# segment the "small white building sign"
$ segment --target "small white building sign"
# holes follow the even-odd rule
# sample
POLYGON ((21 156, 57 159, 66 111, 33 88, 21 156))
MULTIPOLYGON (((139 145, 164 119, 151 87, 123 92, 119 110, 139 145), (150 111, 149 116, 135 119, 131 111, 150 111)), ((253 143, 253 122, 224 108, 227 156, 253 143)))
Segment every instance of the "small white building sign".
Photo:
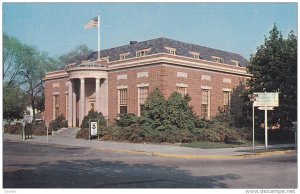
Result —
POLYGON ((97 122, 90 122, 90 135, 93 136, 97 136, 97 126, 98 126, 97 122))
POLYGON ((275 107, 279 106, 279 93, 268 93, 264 92, 266 93, 253 93, 259 95, 257 96, 255 101, 254 102, 254 106, 257 107, 275 107))

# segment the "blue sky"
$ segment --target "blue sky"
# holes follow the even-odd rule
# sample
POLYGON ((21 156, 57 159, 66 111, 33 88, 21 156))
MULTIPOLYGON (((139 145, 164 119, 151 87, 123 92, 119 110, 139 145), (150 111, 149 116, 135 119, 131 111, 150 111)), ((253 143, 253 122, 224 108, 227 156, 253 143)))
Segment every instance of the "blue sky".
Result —
POLYGON ((275 22, 285 38, 292 29, 297 34, 297 3, 2 3, 3 14, 2 18, 3 31, 9 35, 14 36, 24 43, 35 46, 42 51, 48 52, 50 56, 58 56, 67 52, 73 49, 80 44, 86 44, 92 49, 97 50, 97 29, 84 30, 83 26, 91 19, 94 18, 99 10, 101 13, 101 49, 111 48, 128 44, 130 40, 142 41, 160 37, 164 37, 204 46, 241 54, 248 60, 251 54, 255 53, 257 47, 264 42, 264 35, 267 35, 275 22))

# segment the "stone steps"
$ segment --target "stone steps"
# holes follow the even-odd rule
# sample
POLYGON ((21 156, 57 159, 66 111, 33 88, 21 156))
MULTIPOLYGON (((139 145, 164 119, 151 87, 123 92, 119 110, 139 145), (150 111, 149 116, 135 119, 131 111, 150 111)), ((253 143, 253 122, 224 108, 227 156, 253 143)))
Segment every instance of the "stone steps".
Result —
POLYGON ((77 132, 81 129, 79 128, 63 128, 57 131, 53 131, 52 133, 52 136, 58 137, 71 138, 73 139, 77 137, 76 136, 77 132))

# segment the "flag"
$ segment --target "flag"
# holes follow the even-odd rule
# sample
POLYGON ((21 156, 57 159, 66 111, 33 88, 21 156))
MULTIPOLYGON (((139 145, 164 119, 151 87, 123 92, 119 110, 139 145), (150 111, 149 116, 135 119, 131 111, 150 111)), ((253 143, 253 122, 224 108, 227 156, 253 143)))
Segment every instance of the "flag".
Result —
POLYGON ((84 27, 86 29, 88 29, 93 28, 98 26, 98 17, 95 17, 95 18, 89 21, 84 27))

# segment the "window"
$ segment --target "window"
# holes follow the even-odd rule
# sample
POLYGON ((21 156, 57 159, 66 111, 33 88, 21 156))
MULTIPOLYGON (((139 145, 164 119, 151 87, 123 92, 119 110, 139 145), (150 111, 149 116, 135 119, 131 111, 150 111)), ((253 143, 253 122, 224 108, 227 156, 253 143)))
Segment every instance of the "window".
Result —
POLYGON ((231 59, 231 64, 235 66, 241 66, 239 62, 240 61, 232 60, 231 59))
POLYGON ((176 55, 176 49, 175 48, 165 47, 165 48, 170 54, 175 55, 176 55))
POLYGON ((148 51, 150 51, 150 49, 146 49, 142 50, 136 51, 136 57, 139 57, 146 56, 148 51))
POLYGON ((138 109, 139 108, 138 112, 138 116, 141 116, 144 110, 145 105, 144 107, 144 105, 146 100, 148 96, 148 87, 142 87, 138 88, 139 95, 138 93, 139 100, 139 104, 138 107, 139 105, 138 109))
POLYGON ((230 92, 228 91, 223 91, 223 94, 224 98, 223 96, 224 101, 224 105, 223 103, 225 109, 228 109, 230 105, 230 92))
POLYGON ((53 97, 53 101, 54 103, 53 105, 54 111, 53 110, 54 115, 53 113, 54 118, 53 119, 57 118, 59 115, 59 95, 54 95, 53 97))
POLYGON ((119 100, 119 114, 124 114, 122 113, 126 114, 127 112, 127 89, 120 89, 118 90, 119 100))
POLYGON ((209 118, 210 114, 210 91, 206 89, 202 89, 201 92, 201 116, 204 118, 209 118))
POLYGON ((181 94, 183 96, 187 95, 186 94, 186 92, 187 88, 185 87, 177 87, 177 92, 181 94))
POLYGON ((193 58, 200 59, 200 54, 196 52, 190 52, 190 54, 191 54, 193 58))
POLYGON ((212 56, 213 61, 219 63, 224 63, 224 59, 219 57, 212 56))
POLYGON ((120 55, 120 60, 127 59, 130 53, 123 53, 121 54, 120 55))

